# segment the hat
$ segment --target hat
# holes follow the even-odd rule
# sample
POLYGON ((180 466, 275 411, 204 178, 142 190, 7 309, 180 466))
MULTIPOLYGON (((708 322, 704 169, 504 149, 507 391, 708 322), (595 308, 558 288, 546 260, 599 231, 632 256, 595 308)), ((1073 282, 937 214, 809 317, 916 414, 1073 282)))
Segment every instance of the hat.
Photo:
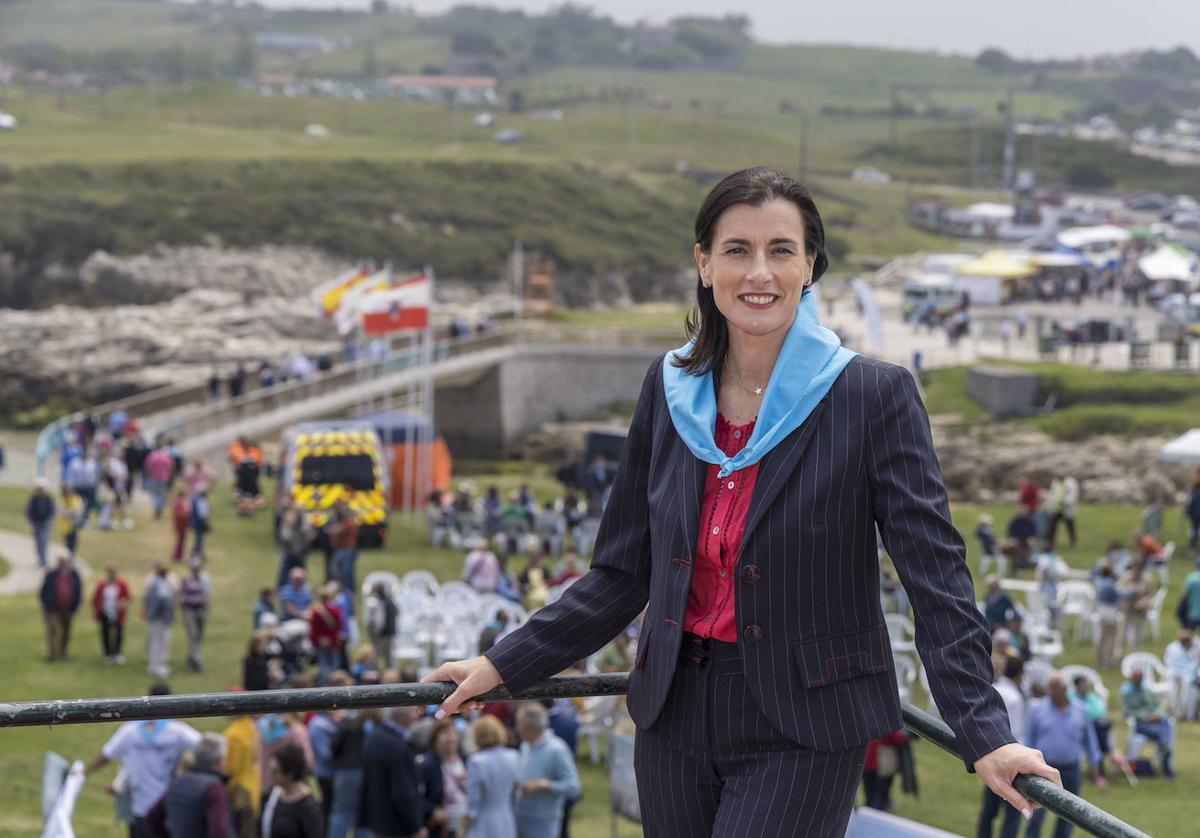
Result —
POLYGON ((981 524, 990 525, 993 523, 993 519, 991 515, 986 513, 981 513, 977 518, 977 523, 981 524))

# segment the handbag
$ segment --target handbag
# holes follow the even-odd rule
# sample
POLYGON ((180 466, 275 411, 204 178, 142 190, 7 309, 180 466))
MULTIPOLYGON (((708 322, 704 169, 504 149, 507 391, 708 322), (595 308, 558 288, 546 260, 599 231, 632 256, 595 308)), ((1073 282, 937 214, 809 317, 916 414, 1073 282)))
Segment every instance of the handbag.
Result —
POLYGON ((879 745, 877 749, 877 775, 880 777, 889 777, 895 775, 899 769, 899 756, 896 747, 888 745, 879 745))

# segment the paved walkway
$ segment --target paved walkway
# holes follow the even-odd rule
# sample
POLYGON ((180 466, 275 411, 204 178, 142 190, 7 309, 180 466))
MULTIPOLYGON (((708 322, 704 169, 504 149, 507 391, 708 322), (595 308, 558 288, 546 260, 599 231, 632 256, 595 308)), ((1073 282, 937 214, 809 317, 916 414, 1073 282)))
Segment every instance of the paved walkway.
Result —
MULTIPOLYGON (((10 565, 8 574, 0 578, 0 596, 26 594, 40 590, 44 571, 38 568, 34 543, 31 535, 0 530, 0 552, 10 565)), ((61 543, 52 543, 50 547, 50 561, 54 563, 60 555, 67 553, 61 543)), ((86 579, 88 572, 84 561, 78 561, 77 566, 82 576, 86 579)))

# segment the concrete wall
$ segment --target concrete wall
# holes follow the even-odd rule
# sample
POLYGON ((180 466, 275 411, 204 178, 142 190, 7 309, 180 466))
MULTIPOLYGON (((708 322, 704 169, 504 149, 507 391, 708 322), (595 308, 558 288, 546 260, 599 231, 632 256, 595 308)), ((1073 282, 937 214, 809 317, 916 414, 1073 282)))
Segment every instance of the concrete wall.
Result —
POLYGON ((617 402, 636 402, 648 365, 663 353, 663 349, 591 346, 527 345, 513 347, 503 360, 476 376, 438 381, 436 392, 436 422, 454 457, 493 458, 510 456, 518 442, 545 422, 589 419, 599 410, 617 402))
POLYGON ((975 401, 997 416, 1028 414, 1035 406, 1039 380, 1033 372, 1015 367, 980 365, 968 370, 965 392, 975 401))

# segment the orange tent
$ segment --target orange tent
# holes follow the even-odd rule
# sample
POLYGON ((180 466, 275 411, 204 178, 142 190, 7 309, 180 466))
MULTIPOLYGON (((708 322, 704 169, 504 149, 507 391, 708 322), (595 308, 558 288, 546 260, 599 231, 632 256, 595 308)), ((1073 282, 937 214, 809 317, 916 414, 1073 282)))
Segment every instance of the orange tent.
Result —
POLYGON ((391 492, 390 504, 393 509, 407 508, 415 503, 418 507, 425 503, 425 496, 414 497, 413 486, 428 487, 433 490, 447 490, 451 484, 452 459, 445 442, 425 418, 418 414, 395 410, 375 413, 360 417, 374 427, 383 445, 390 478, 391 492))

